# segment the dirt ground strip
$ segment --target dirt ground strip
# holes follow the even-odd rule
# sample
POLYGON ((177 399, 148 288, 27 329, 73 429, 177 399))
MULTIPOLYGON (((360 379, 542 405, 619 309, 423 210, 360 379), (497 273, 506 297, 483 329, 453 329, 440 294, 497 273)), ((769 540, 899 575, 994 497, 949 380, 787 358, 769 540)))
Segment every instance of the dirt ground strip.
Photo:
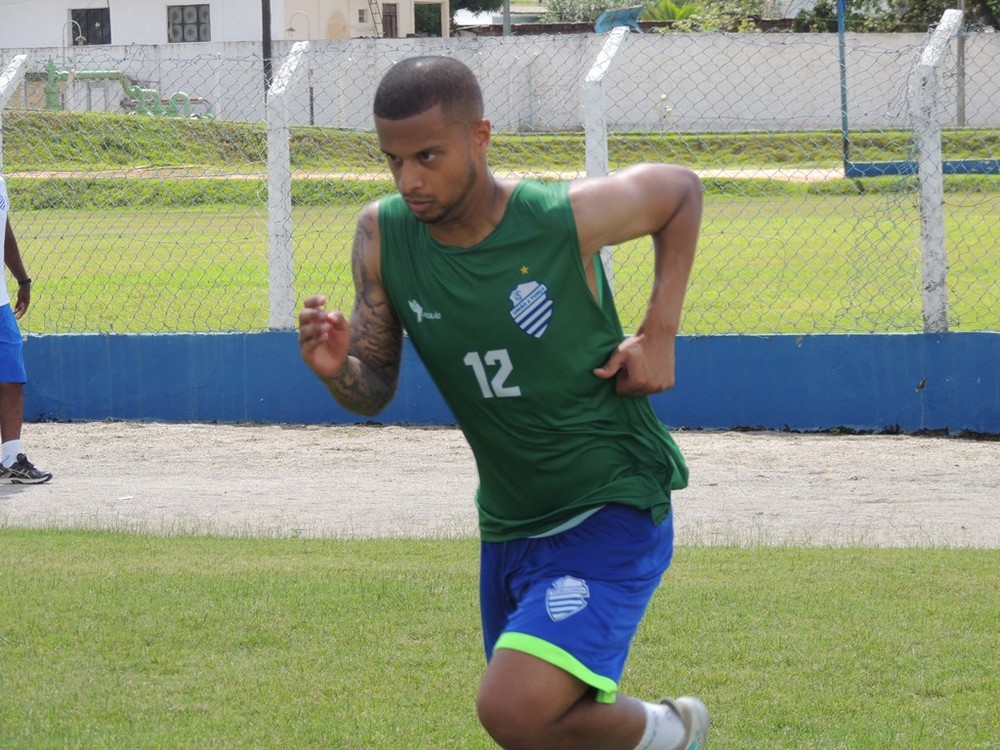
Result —
MULTIPOLYGON (((465 440, 456 429, 420 427, 244 425, 91 422, 27 424, 23 436, 26 451, 37 466, 56 475, 48 485, 0 485, 0 527, 81 527, 143 532, 328 537, 387 536, 451 537, 475 534, 475 468, 465 440)), ((692 468, 691 486, 674 496, 678 543, 912 546, 963 546, 1000 548, 1000 442, 954 438, 875 435, 844 436, 758 432, 680 432, 675 435, 692 468)))

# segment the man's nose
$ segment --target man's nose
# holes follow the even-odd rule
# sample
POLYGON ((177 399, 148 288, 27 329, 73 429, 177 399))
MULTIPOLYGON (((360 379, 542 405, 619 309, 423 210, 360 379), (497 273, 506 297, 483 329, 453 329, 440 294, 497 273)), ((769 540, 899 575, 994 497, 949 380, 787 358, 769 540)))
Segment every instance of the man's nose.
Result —
POLYGON ((414 190, 419 189, 422 185, 422 169, 420 165, 411 161, 403 161, 398 170, 397 177, 398 186, 401 193, 406 194, 414 190))

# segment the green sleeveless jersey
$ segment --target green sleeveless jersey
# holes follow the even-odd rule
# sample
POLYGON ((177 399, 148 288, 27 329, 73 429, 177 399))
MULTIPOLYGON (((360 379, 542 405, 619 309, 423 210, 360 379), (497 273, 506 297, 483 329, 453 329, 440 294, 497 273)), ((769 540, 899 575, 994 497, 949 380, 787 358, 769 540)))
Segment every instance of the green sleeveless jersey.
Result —
POLYGON ((657 522, 669 513, 671 490, 686 487, 688 472, 681 453, 646 398, 617 396, 614 382, 594 375, 624 336, 600 262, 596 263, 602 299, 596 300, 586 281, 567 183, 547 184, 526 179, 515 187, 499 226, 476 247, 461 248, 439 244, 396 194, 379 202, 382 282, 414 346, 468 440, 477 464, 479 483, 476 499, 482 540, 501 541, 546 533, 585 511, 610 503, 652 509, 657 522))

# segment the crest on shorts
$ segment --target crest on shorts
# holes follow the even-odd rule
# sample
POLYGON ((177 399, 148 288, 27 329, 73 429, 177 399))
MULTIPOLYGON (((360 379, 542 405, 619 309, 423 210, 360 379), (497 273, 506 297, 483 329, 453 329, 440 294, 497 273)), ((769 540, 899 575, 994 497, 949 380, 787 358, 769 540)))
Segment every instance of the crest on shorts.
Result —
POLYGON ((524 332, 536 338, 541 338, 545 332, 552 316, 553 310, 553 302, 549 299, 547 287, 543 284, 534 281, 530 281, 519 285, 508 295, 512 305, 510 312, 511 317, 524 332))
POLYGON ((583 610, 587 605, 590 594, 589 589, 585 581, 571 576, 564 576, 553 583, 547 591, 545 600, 547 613, 552 621, 559 622, 583 610))

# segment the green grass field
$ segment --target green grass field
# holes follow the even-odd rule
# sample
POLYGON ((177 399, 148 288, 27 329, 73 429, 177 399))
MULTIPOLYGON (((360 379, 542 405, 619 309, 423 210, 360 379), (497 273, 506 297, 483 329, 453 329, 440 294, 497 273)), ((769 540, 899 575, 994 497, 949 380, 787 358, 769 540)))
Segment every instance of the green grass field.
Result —
MULTIPOLYGON (((268 326, 268 245, 265 132, 259 124, 121 117, 115 115, 9 111, 4 116, 4 161, 14 208, 12 218, 34 279, 32 310, 21 326, 28 333, 226 331, 265 330, 268 326), (143 179, 124 179, 123 168, 146 173, 143 179)), ((612 168, 643 160, 677 161, 698 169, 745 169, 749 177, 706 178, 706 214, 683 327, 687 334, 875 332, 906 332, 922 330, 919 217, 913 177, 795 183, 766 178, 761 168, 836 168, 840 158, 839 132, 760 133, 732 134, 618 133, 608 137, 612 168)), ((374 135, 326 128, 292 128, 292 166, 298 176, 292 184, 295 296, 321 292, 345 310, 351 305, 350 244, 357 215, 364 203, 394 190, 388 180, 324 178, 323 174, 385 173, 374 135)), ((945 179, 951 330, 1000 330, 1000 177, 968 176, 945 179)), ((583 169, 583 133, 496 135, 490 160, 496 170, 533 174, 572 173, 583 169)), ((643 314, 652 266, 648 243, 636 242, 615 249, 615 288, 624 327, 633 330, 643 314)), ((908 132, 854 133, 853 159, 878 161, 907 158, 912 148, 908 132)), ((1000 152, 1000 131, 946 131, 944 151, 949 158, 987 158, 1000 152)))
MULTIPOLYGON (((266 132, 262 123, 132 117, 128 115, 11 109, 4 112, 4 158, 7 171, 91 169, 97 171, 131 166, 218 166, 262 173, 266 170, 266 132)), ((664 131, 609 134, 609 156, 612 166, 665 158, 696 167, 838 166, 842 157, 840 131, 807 131, 785 132, 749 131, 732 134, 679 133, 664 131)), ((295 127, 291 129, 293 167, 311 171, 377 171, 384 167, 374 134, 320 127, 295 127)), ((495 133, 491 147, 493 165, 499 169, 524 169, 583 168, 583 132, 565 133, 495 133)), ((859 131, 851 134, 851 158, 856 161, 889 161, 909 158, 913 152, 912 134, 904 131, 859 131)), ((944 157, 953 159, 996 158, 1000 151, 1000 129, 961 128, 942 132, 944 157)))
MULTIPOLYGON (((0 529, 0 746, 8 750, 60 748, 355 748, 367 750, 493 747, 476 724, 473 701, 483 663, 477 611, 477 543, 473 540, 335 540, 157 537, 110 533, 0 529)), ((999 551, 962 549, 828 549, 681 546, 635 642, 622 690, 651 700, 673 691, 697 692, 713 710, 716 750, 886 749, 945 747, 983 750, 1000 747, 1000 650, 999 551)))
MULTIPOLYGON (((492 747, 475 720, 473 701, 483 662, 477 606, 477 544, 473 539, 368 541, 154 536, 81 531, 0 528, 0 748, 13 750, 155 748, 335 748, 373 750, 492 747)), ((998 550, 681 546, 635 642, 622 690, 650 699, 690 691, 704 698, 714 713, 713 750, 893 750, 928 747, 1000 750, 1000 599, 998 550)), ((25 332, 137 332, 259 330, 267 327, 268 246, 265 197, 259 180, 10 178, 14 220, 36 285, 25 332)), ((920 329, 919 267, 913 194, 891 179, 794 185, 761 180, 708 180, 703 238, 687 307, 685 333, 754 333, 920 329)), ((7 170, 111 170, 142 165, 230 167, 259 175, 264 168, 261 128, 215 123, 4 112, 4 157, 7 170)), ((948 215, 953 327, 1000 330, 1000 182, 995 178, 949 179, 948 215)), ((350 305, 349 245, 359 207, 392 185, 315 179, 295 183, 296 292, 325 292, 342 308, 350 305)), ((696 167, 837 166, 839 134, 753 134, 709 139, 663 134, 611 138, 613 165, 668 155, 696 167)), ((362 136, 303 128, 293 133, 294 168, 313 172, 373 169, 379 155, 362 136)), ((496 138, 496 167, 580 168, 582 134, 496 138)), ((626 329, 639 322, 651 266, 648 248, 633 242, 615 252, 616 288, 626 329)), ((906 158, 906 134, 882 134, 858 143, 857 159, 906 158)), ((983 155, 951 133, 951 154, 981 156, 1000 152, 995 133, 987 133, 983 155)))
MULTIPOLYGON (((884 195, 792 195, 767 198, 735 197, 707 200, 698 257, 689 292, 684 328, 687 334, 915 331, 921 328, 918 228, 911 217, 912 207, 887 200, 884 195)), ((87 225, 94 215, 79 211, 32 211, 18 213, 16 220, 35 283, 32 310, 21 326, 29 333, 94 332, 129 333, 181 331, 258 330, 267 329, 268 242, 266 218, 258 208, 234 205, 187 209, 144 209, 106 214, 96 230, 87 225)), ((353 292, 349 263, 351 237, 360 203, 346 206, 302 206, 294 209, 297 297, 316 292, 327 294, 336 305, 349 310, 353 292)), ((949 276, 953 330, 1000 330, 1000 252, 983 252, 953 244, 949 276)), ((634 330, 644 310, 653 259, 647 242, 633 242, 615 249, 615 289, 624 326, 634 330)), ((950 220, 957 225, 975 225, 989 234, 977 241, 1000 246, 1000 195, 972 204, 953 207, 950 220)))

